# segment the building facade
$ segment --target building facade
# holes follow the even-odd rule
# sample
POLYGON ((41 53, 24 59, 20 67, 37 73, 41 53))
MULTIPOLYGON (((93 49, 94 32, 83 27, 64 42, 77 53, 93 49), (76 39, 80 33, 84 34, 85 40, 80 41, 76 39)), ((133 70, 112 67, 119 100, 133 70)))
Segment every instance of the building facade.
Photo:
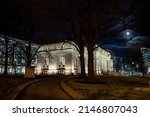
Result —
MULTIPOLYGON (((37 65, 36 70, 35 70, 37 74, 63 74, 67 75, 72 74, 76 75, 81 73, 80 62, 80 55, 76 48, 75 43, 72 42, 71 43, 66 43, 60 42, 62 43, 55 43, 41 46, 38 51, 37 58, 37 65)), ((110 52, 106 51, 105 50, 101 48, 97 48, 94 52, 94 69, 95 75, 105 74, 111 71, 113 71, 113 60, 112 60, 110 52)), ((84 53, 85 65, 85 69, 86 75, 88 72, 88 59, 87 55, 88 55, 86 47, 85 48, 84 53)))
MULTIPOLYGON (((41 45, 32 44, 31 51, 33 56, 37 50, 38 48, 38 52, 34 58, 32 56, 32 64, 35 68, 35 73, 38 74, 63 74, 67 75, 72 74, 77 75, 81 73, 80 60, 80 55, 78 51, 77 50, 78 46, 75 43, 71 42, 65 43, 67 42, 59 42, 61 43, 56 43, 44 45, 40 46, 41 45)), ((23 74, 25 73, 26 61, 27 56, 25 55, 24 50, 27 49, 28 43, 25 41, 10 37, 2 35, 0 35, 0 74, 3 74, 5 70, 6 66, 5 67, 6 63, 5 61, 9 61, 7 63, 7 73, 10 74, 23 74), (4 54, 7 52, 8 55, 4 54)), ((107 51, 101 48, 97 48, 94 52, 94 69, 95 75, 106 74, 109 72, 113 71, 113 62, 111 54, 107 51)), ((88 56, 87 49, 85 46, 84 50, 85 70, 86 74, 88 74, 88 56)))
POLYGON ((143 58, 144 63, 145 71, 147 75, 150 75, 150 48, 148 48, 142 47, 141 50, 143 58))
MULTIPOLYGON (((4 72, 6 62, 5 64, 6 59, 7 61, 7 73, 10 74, 24 74, 25 72, 26 61, 25 58, 26 60, 25 52, 24 54, 23 49, 26 49, 27 42, 25 41, 14 38, 8 36, 0 35, 0 74, 3 74, 4 72), (5 57, 6 56, 8 57, 5 57)), ((35 50, 36 52, 36 50, 38 46, 39 45, 33 44, 32 45, 31 49, 33 53, 35 50)), ((36 66, 36 57, 32 62, 33 65, 36 66)))

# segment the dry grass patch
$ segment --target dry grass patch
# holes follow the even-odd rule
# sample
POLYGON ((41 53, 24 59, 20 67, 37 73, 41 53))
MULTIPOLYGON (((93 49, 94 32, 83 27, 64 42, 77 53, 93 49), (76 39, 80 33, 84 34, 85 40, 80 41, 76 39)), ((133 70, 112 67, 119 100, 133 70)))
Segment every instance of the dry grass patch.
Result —
POLYGON ((124 77, 106 76, 102 76, 98 77, 97 77, 94 79, 87 80, 89 79, 76 78, 70 79, 66 82, 71 88, 79 93, 84 96, 88 98, 86 99, 111 99, 113 100, 118 99, 122 100, 131 99, 150 99, 150 92, 139 91, 135 91, 134 88, 139 87, 149 87, 148 83, 149 79, 147 78, 142 78, 124 77))

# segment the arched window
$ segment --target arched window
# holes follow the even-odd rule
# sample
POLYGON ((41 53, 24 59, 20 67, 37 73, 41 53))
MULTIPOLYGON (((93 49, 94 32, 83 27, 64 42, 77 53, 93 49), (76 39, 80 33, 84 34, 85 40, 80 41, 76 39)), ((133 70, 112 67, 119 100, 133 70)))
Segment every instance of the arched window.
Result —
POLYGON ((60 57, 59 59, 58 72, 60 74, 65 74, 65 58, 64 57, 60 57))
POLYGON ((60 57, 59 62, 59 67, 64 68, 65 66, 65 58, 64 57, 60 57))

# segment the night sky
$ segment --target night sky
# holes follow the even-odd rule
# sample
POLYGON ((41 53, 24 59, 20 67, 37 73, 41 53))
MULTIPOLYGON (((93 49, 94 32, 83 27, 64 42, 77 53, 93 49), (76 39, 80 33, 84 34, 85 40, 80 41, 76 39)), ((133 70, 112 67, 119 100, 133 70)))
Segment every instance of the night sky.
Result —
MULTIPOLYGON (((35 38, 34 42, 41 44, 47 43, 55 41, 61 41, 65 39, 66 38, 59 26, 51 16, 51 14, 47 11, 50 10, 55 12, 55 8, 54 6, 59 3, 57 2, 60 0, 50 0, 52 4, 49 4, 49 0, 42 0, 45 1, 41 3, 41 0, 4 0, 4 2, 1 1, 0 8, 0 33, 3 34, 9 35, 17 38, 24 39, 27 37, 26 32, 24 28, 28 24, 35 29, 34 35, 33 35, 35 38)), ((137 10, 134 14, 130 15, 131 19, 131 24, 128 26, 122 31, 115 35, 107 42, 102 45, 102 48, 109 49, 118 56, 125 57, 129 57, 129 51, 131 52, 142 47, 150 47, 150 15, 149 10, 150 12, 150 7, 149 0, 136 0, 138 4, 137 10)), ((127 10, 130 6, 132 4, 133 0, 120 0, 120 7, 125 10, 127 10)), ((109 29, 108 28, 108 32, 116 29, 118 25, 119 24, 117 24, 109 29)), ((61 0, 60 5, 61 3, 64 0, 61 0)))
MULTIPOLYGON (((118 56, 125 57, 125 58, 128 57, 132 56, 132 53, 136 52, 140 52, 140 47, 150 47, 150 15, 149 10, 150 12, 150 4, 148 0, 142 0, 140 3, 140 4, 136 13, 136 17, 130 27, 127 28, 112 38, 112 40, 102 46, 105 48, 108 48, 118 55, 118 56)), ((134 54, 133 55, 135 58, 134 54)), ((124 6, 125 8, 125 5, 124 6)), ((132 20, 131 21, 132 23, 132 20)))

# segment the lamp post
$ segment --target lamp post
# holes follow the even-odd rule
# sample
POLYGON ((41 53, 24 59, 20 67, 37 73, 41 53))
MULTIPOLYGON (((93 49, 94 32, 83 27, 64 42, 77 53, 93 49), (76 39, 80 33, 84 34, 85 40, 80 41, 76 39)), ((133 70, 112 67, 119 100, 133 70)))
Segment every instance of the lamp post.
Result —
POLYGON ((131 65, 132 75, 133 77, 134 69, 134 62, 131 62, 131 65))

